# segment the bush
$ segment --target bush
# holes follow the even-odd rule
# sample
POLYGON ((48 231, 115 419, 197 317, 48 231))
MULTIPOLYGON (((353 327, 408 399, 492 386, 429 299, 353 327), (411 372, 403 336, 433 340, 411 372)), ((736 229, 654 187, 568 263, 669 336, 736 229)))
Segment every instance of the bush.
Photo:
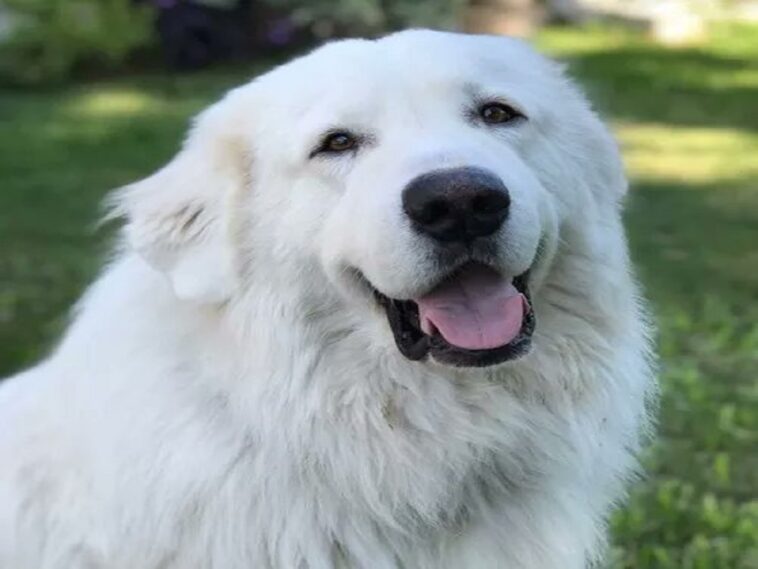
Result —
POLYGON ((451 0, 444 2, 431 0, 265 0, 268 5, 290 13, 295 24, 308 28, 318 37, 324 38, 333 36, 356 35, 373 35, 405 27, 421 26, 426 27, 453 28, 458 12, 464 4, 464 0, 451 0))
POLYGON ((135 7, 130 0, 4 0, 13 20, 13 28, 10 36, 0 47, 0 77, 5 81, 24 84, 59 81, 68 77, 76 66, 82 63, 94 63, 105 66, 113 66, 123 62, 134 48, 147 44, 151 37, 151 19, 147 8, 135 7))

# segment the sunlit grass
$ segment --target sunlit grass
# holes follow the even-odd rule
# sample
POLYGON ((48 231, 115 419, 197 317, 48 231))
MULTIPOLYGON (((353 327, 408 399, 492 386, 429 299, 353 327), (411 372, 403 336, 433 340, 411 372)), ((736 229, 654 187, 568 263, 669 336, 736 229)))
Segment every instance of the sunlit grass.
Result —
POLYGON ((570 55, 577 56, 582 54, 625 47, 636 44, 642 44, 643 40, 639 34, 627 27, 592 24, 580 27, 559 27, 543 29, 535 40, 537 44, 541 49, 554 55, 563 56, 570 55))
POLYGON ((730 188, 735 184, 755 187, 755 183, 758 179, 758 133, 733 128, 672 126, 660 123, 652 124, 623 121, 614 125, 614 129, 619 137, 630 174, 637 180, 652 182, 672 182, 698 185, 723 183, 730 188))
POLYGON ((64 110, 71 115, 78 118, 134 117, 144 113, 159 111, 166 106, 166 102, 161 100, 154 96, 143 91, 126 89, 122 87, 110 89, 106 88, 79 96, 70 101, 64 110))

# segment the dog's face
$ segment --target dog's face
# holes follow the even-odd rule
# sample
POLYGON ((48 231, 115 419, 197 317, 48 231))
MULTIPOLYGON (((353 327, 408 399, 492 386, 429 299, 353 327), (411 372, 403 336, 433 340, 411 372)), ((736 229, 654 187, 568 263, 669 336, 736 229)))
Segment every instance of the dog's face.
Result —
POLYGON ((625 187, 614 145, 585 102, 553 65, 513 39, 412 31, 375 41, 353 40, 332 44, 278 69, 237 90, 202 116, 181 154, 158 174, 128 189, 123 198, 131 241, 156 266, 169 274, 179 295, 220 302, 244 290, 249 275, 262 269, 275 284, 299 279, 302 294, 338 296, 345 310, 357 311, 370 327, 379 320, 393 332, 394 348, 410 359, 455 366, 484 367, 515 359, 528 351, 535 326, 539 326, 538 295, 556 253, 563 223, 595 218, 589 212, 615 208, 625 187))

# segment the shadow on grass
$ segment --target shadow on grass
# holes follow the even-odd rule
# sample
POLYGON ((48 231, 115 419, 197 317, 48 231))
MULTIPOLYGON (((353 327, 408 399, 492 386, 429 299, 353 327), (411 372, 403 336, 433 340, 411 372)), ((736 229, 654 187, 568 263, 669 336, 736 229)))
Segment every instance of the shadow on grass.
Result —
POLYGON ((664 50, 660 48, 641 46, 589 53, 572 58, 570 62, 574 71, 590 83, 590 91, 600 110, 618 119, 659 122, 677 125, 730 127, 742 129, 758 130, 758 114, 754 111, 758 96, 758 82, 742 82, 741 77, 758 72, 758 59, 752 60, 718 56, 693 49, 664 50))
POLYGON ((649 295, 659 304, 687 308, 701 305, 704 298, 711 295, 721 296, 725 302, 734 302, 749 311, 758 301, 758 252, 754 244, 758 242, 758 192, 744 188, 750 181, 739 180, 732 186, 659 183, 637 183, 633 185, 627 207, 626 216, 634 258, 641 271, 649 295))

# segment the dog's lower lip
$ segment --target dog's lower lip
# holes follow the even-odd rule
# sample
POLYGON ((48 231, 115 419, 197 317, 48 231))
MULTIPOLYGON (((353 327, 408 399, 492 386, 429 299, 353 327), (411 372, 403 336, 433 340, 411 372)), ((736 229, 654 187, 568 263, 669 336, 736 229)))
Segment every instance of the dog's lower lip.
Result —
MULTIPOLYGON (((421 328, 418 319, 418 306, 415 301, 393 299, 381 293, 364 277, 378 303, 385 311, 399 351, 408 359, 416 361, 430 356, 441 363, 459 367, 485 367, 515 359, 527 353, 531 344, 531 338, 535 324, 534 310, 530 309, 524 314, 521 330, 516 338, 507 344, 490 349, 474 350, 457 347, 449 343, 438 333, 426 334, 421 328)), ((528 280, 528 271, 513 279, 513 285, 521 293, 529 299, 528 280)))

